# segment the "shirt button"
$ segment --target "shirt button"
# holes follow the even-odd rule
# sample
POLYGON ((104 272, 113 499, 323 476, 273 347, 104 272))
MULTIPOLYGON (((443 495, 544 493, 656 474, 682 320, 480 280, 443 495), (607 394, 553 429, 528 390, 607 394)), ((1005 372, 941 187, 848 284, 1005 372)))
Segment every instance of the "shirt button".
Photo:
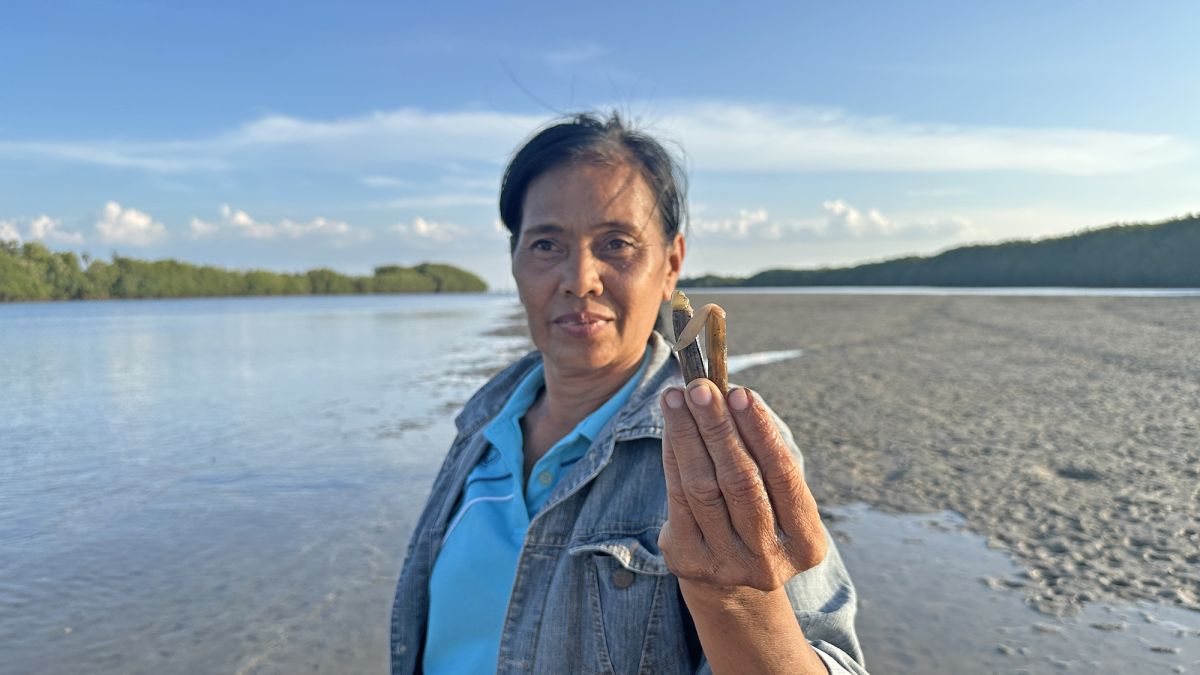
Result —
POLYGON ((635 580, 635 576, 633 572, 623 567, 622 567, 615 570, 612 576, 614 585, 619 589, 625 589, 631 586, 635 580))
POLYGON ((553 474, 549 471, 544 471, 538 475, 538 482, 544 486, 548 486, 552 483, 554 478, 553 474))

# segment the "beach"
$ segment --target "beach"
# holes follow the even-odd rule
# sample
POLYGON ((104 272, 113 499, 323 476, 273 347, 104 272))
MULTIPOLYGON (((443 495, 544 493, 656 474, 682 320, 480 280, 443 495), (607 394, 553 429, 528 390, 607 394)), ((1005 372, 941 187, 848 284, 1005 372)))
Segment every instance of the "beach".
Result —
MULTIPOLYGON (((379 672, 386 667, 390 604, 411 530, 454 433, 453 416, 487 378, 532 347, 514 295, 238 298, 126 303, 35 303, 0 306, 0 367, 12 392, 12 408, 0 422, 6 452, 0 453, 0 673, 379 672)), ((731 380, 755 388, 790 426, 807 458, 807 478, 858 590, 858 634, 872 673, 1200 672, 1200 615, 1197 611, 1197 406, 1200 396, 1200 298, 1116 297, 1026 297, 829 293, 802 289, 781 294, 692 293, 695 303, 716 301, 728 309, 731 380)))
MULTIPOLYGON (((806 477, 836 536, 846 508, 860 504, 882 514, 958 514, 934 528, 958 530, 1012 562, 1008 569, 970 579, 980 593, 1016 598, 1032 608, 1030 625, 1071 626, 1088 607, 1133 608, 1150 624, 1158 607, 1185 623, 1173 631, 1191 639, 1181 648, 1130 640, 1133 660, 1171 654, 1170 672, 1193 666, 1199 616, 1200 590, 1200 301, 1194 298, 805 295, 706 294, 696 290, 693 303, 718 302, 728 311, 730 354, 801 348, 801 357, 741 372, 734 380, 758 391, 791 427, 807 458, 806 477)), ((1129 621, 1087 622, 1098 645, 1127 629, 1129 621)), ((880 624, 869 608, 884 604, 861 588, 864 623, 880 624)), ((951 570, 953 565, 931 555, 924 567, 951 570)), ((841 548, 871 546, 860 537, 843 543, 841 548)), ((996 636, 994 652, 1004 656, 1003 636, 996 636)), ((873 645, 863 636, 869 660, 873 645)), ((912 616, 889 619, 912 624, 912 616)))

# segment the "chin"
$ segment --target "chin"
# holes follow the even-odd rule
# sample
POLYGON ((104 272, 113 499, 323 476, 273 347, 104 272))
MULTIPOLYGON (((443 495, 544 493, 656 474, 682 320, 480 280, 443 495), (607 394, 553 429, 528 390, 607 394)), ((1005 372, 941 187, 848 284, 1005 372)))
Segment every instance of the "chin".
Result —
POLYGON ((550 345, 550 350, 542 349, 544 357, 552 360, 558 369, 568 371, 593 371, 611 364, 616 352, 612 345, 604 344, 598 344, 588 345, 584 344, 572 345, 557 343, 550 345))

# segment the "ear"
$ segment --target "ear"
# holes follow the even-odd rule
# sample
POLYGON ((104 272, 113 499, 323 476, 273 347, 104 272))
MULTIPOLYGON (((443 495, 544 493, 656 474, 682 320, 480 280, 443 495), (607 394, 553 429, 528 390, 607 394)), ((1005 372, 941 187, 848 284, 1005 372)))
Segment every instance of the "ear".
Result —
POLYGON ((677 233, 675 237, 667 251, 667 270, 662 293, 662 301, 669 301, 679 278, 686 251, 686 243, 682 234, 677 233))

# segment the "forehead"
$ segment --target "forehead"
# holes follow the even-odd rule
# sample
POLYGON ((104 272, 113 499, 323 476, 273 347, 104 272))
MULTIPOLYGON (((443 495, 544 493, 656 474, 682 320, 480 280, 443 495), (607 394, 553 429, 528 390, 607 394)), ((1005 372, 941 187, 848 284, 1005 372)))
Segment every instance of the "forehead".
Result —
POLYGON ((657 225, 655 202, 651 189, 640 172, 628 164, 574 163, 552 169, 532 181, 526 193, 522 211, 522 231, 542 225, 554 225, 564 229, 585 229, 605 224, 622 223, 639 229, 652 224, 657 225))

